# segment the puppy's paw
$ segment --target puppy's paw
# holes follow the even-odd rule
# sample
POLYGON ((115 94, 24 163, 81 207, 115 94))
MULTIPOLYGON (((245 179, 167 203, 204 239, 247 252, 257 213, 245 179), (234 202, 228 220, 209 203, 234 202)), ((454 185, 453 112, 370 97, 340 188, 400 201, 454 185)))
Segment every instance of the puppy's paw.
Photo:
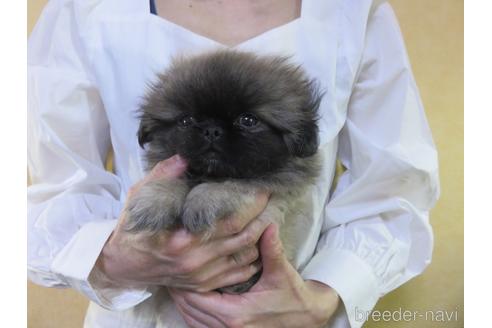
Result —
POLYGON ((203 183, 193 188, 187 196, 183 209, 182 220, 183 225, 191 232, 200 232, 213 230, 216 221, 229 216, 236 212, 240 211, 242 206, 255 200, 252 194, 238 192, 232 185, 225 183, 203 183))
POLYGON ((227 204, 226 195, 213 184, 211 183, 203 183, 193 188, 187 196, 183 209, 182 216, 182 223, 190 232, 201 232, 207 230, 212 230, 215 224, 216 220, 232 213, 232 208, 227 204))
POLYGON ((127 208, 128 215, 125 229, 130 232, 139 232, 143 231, 150 232, 157 232, 175 226, 179 221, 183 205, 188 189, 185 183, 179 180, 159 180, 146 183, 129 202, 127 208))

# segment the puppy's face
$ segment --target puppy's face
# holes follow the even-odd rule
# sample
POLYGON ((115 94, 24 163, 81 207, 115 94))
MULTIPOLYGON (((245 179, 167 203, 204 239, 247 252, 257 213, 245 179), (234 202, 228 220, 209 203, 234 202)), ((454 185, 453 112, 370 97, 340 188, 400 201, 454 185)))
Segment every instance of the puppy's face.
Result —
POLYGON ((320 96, 313 83, 306 78, 299 68, 287 64, 285 59, 273 57, 256 57, 250 54, 233 52, 218 52, 176 62, 161 76, 148 95, 142 108, 139 141, 141 145, 147 144, 147 158, 149 167, 175 154, 179 154, 188 161, 188 170, 192 175, 214 178, 255 178, 265 176, 280 169, 293 157, 306 157, 315 154, 318 144, 316 119, 320 96))

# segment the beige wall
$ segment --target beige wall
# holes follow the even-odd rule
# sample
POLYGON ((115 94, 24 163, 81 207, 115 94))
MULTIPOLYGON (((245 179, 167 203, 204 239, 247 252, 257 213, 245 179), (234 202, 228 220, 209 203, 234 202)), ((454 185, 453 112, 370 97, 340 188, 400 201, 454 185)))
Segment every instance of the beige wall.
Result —
MULTIPOLYGON (((446 322, 434 322, 419 320, 412 323, 400 322, 370 322, 365 327, 444 327, 453 328, 463 327, 463 0, 390 0, 400 20, 417 81, 419 85, 435 140, 439 150, 441 170, 442 196, 431 217, 435 232, 435 248, 433 262, 424 274, 384 297, 377 305, 377 310, 417 310, 422 311, 437 310, 458 311, 458 321, 446 322)), ((28 290, 28 327, 62 327, 66 328, 81 327, 83 316, 87 303, 83 297, 70 290, 56 290, 39 287, 29 283, 28 290)), ((46 0, 28 0, 28 30, 30 32, 46 0)))

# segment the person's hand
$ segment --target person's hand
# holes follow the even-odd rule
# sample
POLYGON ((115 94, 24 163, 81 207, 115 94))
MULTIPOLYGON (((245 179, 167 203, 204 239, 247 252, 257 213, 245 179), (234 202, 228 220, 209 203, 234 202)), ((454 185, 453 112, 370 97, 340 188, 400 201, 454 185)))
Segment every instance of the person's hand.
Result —
POLYGON ((257 284, 249 292, 239 295, 221 294, 216 292, 198 293, 169 288, 170 293, 185 321, 192 328, 266 327, 270 328, 279 327, 321 327, 327 323, 337 308, 339 301, 339 296, 331 287, 315 281, 304 281, 298 273, 287 260, 283 252, 283 248, 278 236, 278 228, 272 224, 266 230, 261 237, 260 250, 263 267, 263 273, 257 284))
MULTIPOLYGON (((268 223, 260 219, 254 220, 263 210, 268 201, 269 194, 257 192, 256 203, 249 208, 228 218, 219 220, 214 233, 210 239, 203 241, 201 234, 194 235, 182 229, 171 231, 163 231, 155 235, 144 233, 129 233, 123 228, 126 218, 126 210, 122 212, 117 226, 105 245, 96 263, 96 267, 109 284, 125 287, 138 287, 154 285, 161 285, 202 292, 208 291, 246 281, 260 270, 261 264, 256 260, 259 254, 256 244, 268 223)), ((167 160, 160 162, 145 178, 130 189, 127 200, 137 193, 142 185, 153 179, 176 179, 186 170, 186 164, 178 155, 167 160)))

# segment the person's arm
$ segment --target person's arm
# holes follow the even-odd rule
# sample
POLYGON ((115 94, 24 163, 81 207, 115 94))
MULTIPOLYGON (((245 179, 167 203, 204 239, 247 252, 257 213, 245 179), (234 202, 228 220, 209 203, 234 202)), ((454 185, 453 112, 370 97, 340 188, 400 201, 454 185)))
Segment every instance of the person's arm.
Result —
POLYGON ((33 282, 50 287, 72 287, 103 306, 116 309, 132 306, 149 296, 145 289, 125 290, 124 297, 114 298, 124 293, 115 293, 112 301, 92 286, 88 279, 94 265, 106 241, 115 227, 122 208, 120 182, 118 177, 105 170, 104 164, 110 145, 109 125, 102 102, 90 72, 86 50, 81 40, 73 1, 53 0, 46 6, 28 42, 28 165, 31 184, 28 188, 28 276, 33 282))
POLYGON ((302 272, 303 278, 321 282, 335 289, 341 298, 352 327, 361 327, 368 310, 372 310, 379 298, 422 272, 431 261, 433 238, 428 216, 439 195, 438 158, 396 19, 390 5, 386 3, 377 7, 369 19, 360 69, 349 103, 347 119, 339 137, 339 158, 347 170, 339 179, 337 187, 324 210, 324 225, 315 256, 302 272))

